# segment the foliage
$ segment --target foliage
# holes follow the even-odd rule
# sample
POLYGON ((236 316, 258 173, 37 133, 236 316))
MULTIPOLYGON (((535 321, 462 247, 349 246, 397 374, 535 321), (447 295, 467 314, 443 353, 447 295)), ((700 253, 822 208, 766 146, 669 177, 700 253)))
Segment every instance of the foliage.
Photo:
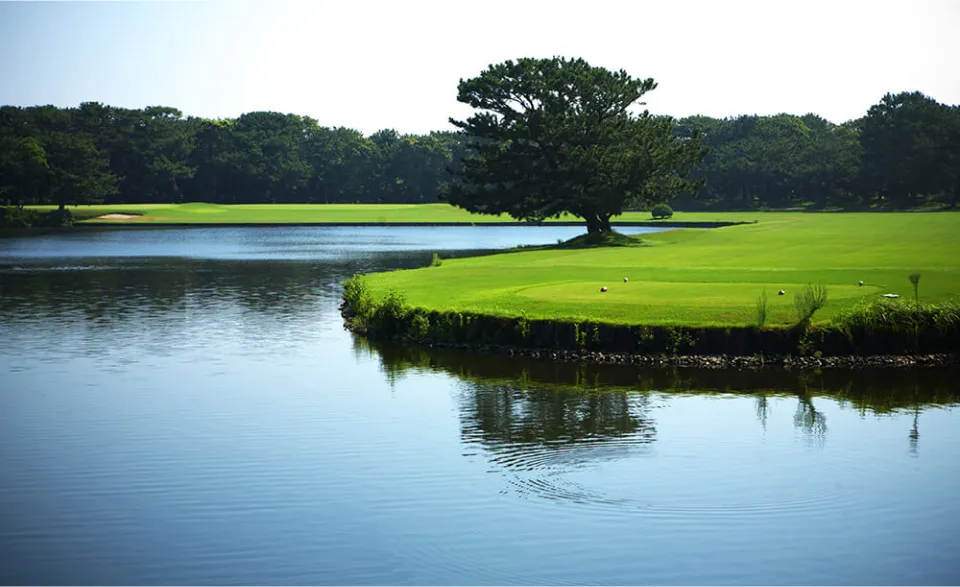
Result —
POLYGON ((379 333, 388 337, 401 337, 408 331, 407 319, 411 312, 411 308, 406 304, 406 296, 401 292, 390 290, 374 308, 369 323, 369 327, 379 333))
POLYGON ((563 209, 585 213, 594 227, 605 228, 622 203, 629 209, 645 209, 662 200, 678 210, 838 209, 855 210, 954 208, 960 203, 960 106, 942 104, 917 91, 885 95, 860 119, 837 125, 814 114, 734 117, 722 120, 698 115, 676 120, 623 108, 655 87, 653 82, 589 66, 580 60, 507 61, 461 83, 461 97, 477 102, 479 113, 462 123, 478 133, 441 131, 409 136, 387 128, 367 136, 355 129, 322 126, 311 117, 273 112, 249 112, 228 120, 188 117, 168 105, 129 110, 89 101, 70 108, 0 106, 0 204, 167 204, 199 201, 220 204, 317 203, 436 203, 445 188, 479 212, 502 212, 531 220, 550 218, 563 209), (562 92, 549 91, 558 80, 569 83, 562 92), (695 143, 710 148, 700 162, 695 143), (505 72, 526 77, 498 76, 505 72))
POLYGON ((630 111, 643 95, 657 87, 653 79, 634 79, 624 71, 613 72, 578 59, 555 58, 549 59, 523 58, 490 66, 477 77, 459 82, 457 98, 477 111, 464 121, 450 120, 462 132, 474 154, 464 159, 445 195, 450 203, 481 214, 507 214, 520 220, 539 221, 567 212, 585 220, 589 232, 610 231, 610 217, 621 213, 627 202, 654 204, 696 186, 685 177, 705 153, 696 134, 682 139, 674 134, 674 119, 630 111))
POLYGON ((90 203, 178 203, 188 201, 219 203, 301 203, 320 202, 417 203, 436 202, 439 188, 451 178, 446 168, 466 152, 458 134, 438 131, 424 135, 402 135, 388 129, 367 137, 352 129, 323 127, 310 117, 272 112, 250 112, 233 119, 216 120, 186 117, 176 108, 157 106, 130 110, 88 101, 75 108, 0 106, 0 200, 13 204, 90 203))
POLYGON ((661 203, 654 206, 651 210, 651 216, 655 219, 669 218, 673 216, 673 210, 667 203, 661 203))
POLYGON ((914 291, 916 304, 919 306, 919 283, 921 276, 921 274, 917 272, 913 272, 907 277, 912 285, 914 291))
POLYGON ((40 227, 49 227, 56 228, 70 226, 74 223, 73 214, 67 209, 57 209, 45 211, 40 211, 16 207, 0 207, 0 229, 40 227))
POLYGON ((0 207, 0 228, 25 228, 34 226, 39 224, 40 213, 34 210, 25 209, 18 207, 0 207))
POLYGON ((960 193, 960 107, 943 105, 919 92, 904 92, 897 94, 886 94, 877 105, 870 108, 866 116, 857 122, 863 153, 863 170, 860 178, 861 188, 867 202, 900 207, 909 207, 921 204, 925 197, 935 195, 946 203, 956 207, 960 193))
POLYGON ((674 206, 706 209, 741 209, 807 207, 815 209, 907 209, 931 205, 956 207, 960 198, 960 107, 943 105, 918 92, 886 95, 860 119, 839 126, 814 115, 743 116, 726 120, 695 116, 678 121, 677 131, 683 137, 699 131, 710 151, 695 174, 706 182, 695 200, 688 197, 675 199, 674 206))
POLYGON ((763 290, 757 299, 756 306, 756 318, 757 326, 761 328, 765 325, 768 315, 768 300, 766 290, 763 290))
POLYGON ((914 334, 916 329, 960 333, 960 304, 952 301, 933 304, 911 305, 899 299, 881 299, 868 302, 863 300, 852 307, 841 312, 834 320, 834 324, 847 331, 858 329, 878 336, 891 333, 914 334))
POLYGON ((434 252, 433 255, 430 266, 433 267, 437 267, 442 266, 443 262, 438 253, 434 252))
POLYGON ((794 302, 798 324, 808 324, 816 312, 823 308, 827 300, 827 290, 825 286, 821 284, 812 285, 808 283, 794 298, 794 302))
POLYGON ((363 276, 355 275, 344 282, 343 299, 352 316, 356 327, 361 331, 366 329, 374 309, 374 303, 366 281, 363 276))

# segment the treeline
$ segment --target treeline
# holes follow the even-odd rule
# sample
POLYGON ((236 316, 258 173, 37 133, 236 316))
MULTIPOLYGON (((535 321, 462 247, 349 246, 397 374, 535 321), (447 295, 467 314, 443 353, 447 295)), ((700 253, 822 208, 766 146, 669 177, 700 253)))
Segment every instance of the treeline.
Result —
MULTIPOLYGON (((451 131, 407 136, 388 129, 366 136, 354 129, 324 127, 310 117, 270 112, 252 112, 233 119, 212 120, 185 116, 170 106, 127 109, 85 102, 76 108, 0 106, 0 204, 174 203, 194 201, 221 203, 436 203, 452 169, 468 153, 460 135, 451 131)), ((698 116, 676 120, 676 132, 683 137, 699 131, 710 151, 693 173, 704 182, 698 193, 681 195, 672 202, 679 209, 835 208, 852 209, 903 209, 934 205, 954 207, 960 202, 960 107, 943 105, 918 92, 887 95, 860 119, 837 125, 815 115, 744 116, 727 120, 698 116)))
POLYGON ((960 106, 945 106, 918 92, 887 95, 861 118, 838 126, 816 115, 743 116, 727 120, 698 116, 678 120, 678 132, 687 136, 698 130, 710 150, 694 173, 705 182, 697 195, 682 196, 673 203, 681 209, 840 208, 848 210, 907 209, 935 205, 954 207, 960 203, 960 106))
POLYGON ((272 112, 251 112, 234 119, 212 120, 185 116, 173 107, 126 109, 85 102, 78 107, 63 109, 51 106, 0 108, 0 204, 172 203, 200 201, 230 204, 269 203, 414 203, 437 202, 439 188, 448 178, 447 166, 463 156, 460 137, 454 132, 436 132, 425 135, 402 135, 393 130, 382 130, 368 137, 353 129, 323 127, 310 117, 272 112))

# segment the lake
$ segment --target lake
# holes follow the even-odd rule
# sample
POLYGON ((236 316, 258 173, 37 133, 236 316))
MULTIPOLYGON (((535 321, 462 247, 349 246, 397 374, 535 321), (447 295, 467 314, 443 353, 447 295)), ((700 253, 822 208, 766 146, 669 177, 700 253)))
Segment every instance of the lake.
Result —
POLYGON ((960 370, 952 368, 807 372, 668 370, 574 364, 367 343, 344 330, 338 308, 342 281, 354 273, 428 265, 434 251, 445 257, 524 244, 552 243, 581 232, 571 227, 226 228, 81 230, 0 241, 0 584, 956 584, 960 579, 955 543, 960 531, 960 370))

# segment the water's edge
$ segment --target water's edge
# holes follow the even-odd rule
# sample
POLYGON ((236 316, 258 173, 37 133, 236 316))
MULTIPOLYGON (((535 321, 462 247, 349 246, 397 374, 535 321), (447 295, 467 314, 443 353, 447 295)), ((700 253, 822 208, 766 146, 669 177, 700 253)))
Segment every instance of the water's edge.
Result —
POLYGON ((377 305, 365 306, 360 317, 349 296, 345 295, 340 308, 346 329, 369 338, 429 347, 452 348, 487 354, 502 354, 549 358, 553 360, 608 364, 695 366, 714 369, 774 366, 803 369, 846 368, 886 366, 901 367, 950 365, 960 363, 960 355, 957 351, 960 333, 952 331, 921 332, 918 340, 907 340, 902 333, 842 332, 834 328, 778 329, 620 325, 509 318, 467 313, 430 311, 406 307, 402 313, 378 321, 377 305))
MULTIPOLYGON (((153 222, 99 221, 92 220, 75 223, 73 227, 106 227, 129 228, 170 227, 186 228, 245 227, 525 227, 529 226, 586 227, 582 221, 533 222, 528 223, 520 222, 483 221, 477 222, 460 221, 446 222, 274 222, 196 222, 153 222)), ((687 228, 701 228, 708 229, 756 223, 756 221, 709 221, 705 222, 665 221, 623 221, 610 223, 615 227, 687 228)))

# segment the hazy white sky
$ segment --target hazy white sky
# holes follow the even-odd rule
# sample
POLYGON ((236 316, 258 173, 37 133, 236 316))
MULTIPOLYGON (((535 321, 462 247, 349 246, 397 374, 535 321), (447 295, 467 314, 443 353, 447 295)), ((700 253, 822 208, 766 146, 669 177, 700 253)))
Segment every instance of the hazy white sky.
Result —
POLYGON ((448 128, 447 117, 464 117, 470 110, 455 101, 458 79, 476 76, 488 64, 519 57, 581 56, 592 64, 655 79, 660 85, 646 99, 650 111, 678 116, 701 114, 716 116, 815 112, 837 123, 861 116, 888 91, 919 90, 948 105, 960 102, 960 0, 789 1, 693 0, 541 2, 516 0, 444 1, 220 1, 198 2, 0 2, 0 104, 74 106, 85 100, 120 106, 170 105, 196 116, 231 117, 257 109, 310 115, 326 126, 348 126, 370 133, 382 128, 418 133, 448 128))

